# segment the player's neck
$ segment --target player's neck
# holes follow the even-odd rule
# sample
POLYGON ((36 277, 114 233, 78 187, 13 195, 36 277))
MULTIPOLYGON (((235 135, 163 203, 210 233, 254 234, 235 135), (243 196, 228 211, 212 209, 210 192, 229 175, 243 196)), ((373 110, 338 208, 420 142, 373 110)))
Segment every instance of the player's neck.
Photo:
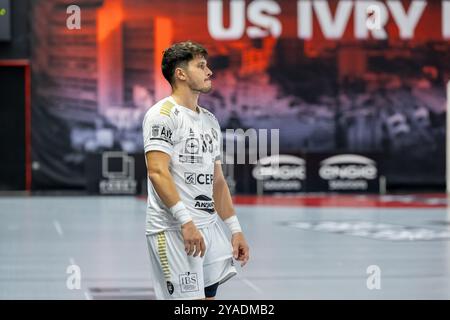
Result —
POLYGON ((173 99, 174 99, 176 103, 189 109, 195 112, 199 112, 198 106, 198 102, 199 94, 192 93, 189 89, 189 91, 178 89, 177 89, 173 91, 171 95, 173 99))

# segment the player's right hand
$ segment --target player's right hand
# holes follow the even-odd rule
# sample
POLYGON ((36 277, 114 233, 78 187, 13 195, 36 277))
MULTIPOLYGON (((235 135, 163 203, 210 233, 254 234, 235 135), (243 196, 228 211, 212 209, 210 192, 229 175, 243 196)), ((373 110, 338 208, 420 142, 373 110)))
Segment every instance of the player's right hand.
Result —
POLYGON ((203 257, 206 251, 206 246, 202 235, 195 225, 193 220, 182 225, 181 228, 183 239, 184 239, 185 251, 188 255, 192 255, 196 257, 200 254, 201 257, 203 257))

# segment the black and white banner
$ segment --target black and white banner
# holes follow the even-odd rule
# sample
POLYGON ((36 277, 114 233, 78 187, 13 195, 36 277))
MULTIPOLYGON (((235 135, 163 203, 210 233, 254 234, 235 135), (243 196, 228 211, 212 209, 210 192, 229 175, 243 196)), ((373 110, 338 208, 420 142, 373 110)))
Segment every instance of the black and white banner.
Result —
POLYGON ((310 154, 307 158, 307 177, 308 192, 326 192, 349 193, 375 193, 379 192, 379 186, 380 168, 378 158, 374 155, 367 155, 347 153, 345 154, 310 154))
POLYGON ((113 195, 132 195, 141 194, 146 192, 146 170, 144 156, 143 154, 128 154, 124 152, 116 151, 109 151, 101 153, 96 153, 88 154, 86 161, 85 173, 87 184, 87 191, 92 194, 113 195))
POLYGON ((258 164, 253 167, 252 172, 252 179, 254 179, 256 183, 256 190, 258 194, 280 193, 297 193, 306 191, 305 183, 306 181, 306 161, 302 157, 294 155, 275 155, 259 159, 258 164))
POLYGON ((254 165, 236 165, 234 175, 237 181, 236 193, 245 194, 292 194, 310 192, 343 193, 378 193, 380 189, 380 176, 382 176, 382 168, 378 155, 374 154, 336 153, 314 153, 298 154, 286 154, 274 155, 262 158, 254 165))

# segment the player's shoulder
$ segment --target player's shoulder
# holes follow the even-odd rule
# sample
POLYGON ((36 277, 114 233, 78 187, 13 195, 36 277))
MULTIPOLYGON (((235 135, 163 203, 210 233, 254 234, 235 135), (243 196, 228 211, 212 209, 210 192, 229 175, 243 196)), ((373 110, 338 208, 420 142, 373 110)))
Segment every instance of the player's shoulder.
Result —
POLYGON ((147 110, 146 114, 145 115, 145 119, 148 119, 150 117, 154 118, 157 117, 164 119, 166 117, 172 119, 173 119, 177 116, 178 112, 176 105, 169 97, 160 100, 147 110))
POLYGON ((219 123, 217 119, 213 113, 203 107, 200 107, 201 112, 202 112, 206 115, 214 122, 218 125, 219 125, 219 123))

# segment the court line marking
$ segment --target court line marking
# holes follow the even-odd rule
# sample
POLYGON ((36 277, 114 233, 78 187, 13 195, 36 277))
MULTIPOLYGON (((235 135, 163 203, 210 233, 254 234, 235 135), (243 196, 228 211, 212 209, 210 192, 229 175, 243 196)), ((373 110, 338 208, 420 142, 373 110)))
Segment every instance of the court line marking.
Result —
POLYGON ((243 277, 238 274, 237 277, 237 278, 243 282, 252 289, 259 294, 263 294, 263 293, 262 289, 261 289, 249 280, 247 278, 243 277))
POLYGON ((56 219, 55 221, 54 219, 53 224, 58 234, 62 237, 63 237, 63 232, 62 228, 60 224, 56 219))

